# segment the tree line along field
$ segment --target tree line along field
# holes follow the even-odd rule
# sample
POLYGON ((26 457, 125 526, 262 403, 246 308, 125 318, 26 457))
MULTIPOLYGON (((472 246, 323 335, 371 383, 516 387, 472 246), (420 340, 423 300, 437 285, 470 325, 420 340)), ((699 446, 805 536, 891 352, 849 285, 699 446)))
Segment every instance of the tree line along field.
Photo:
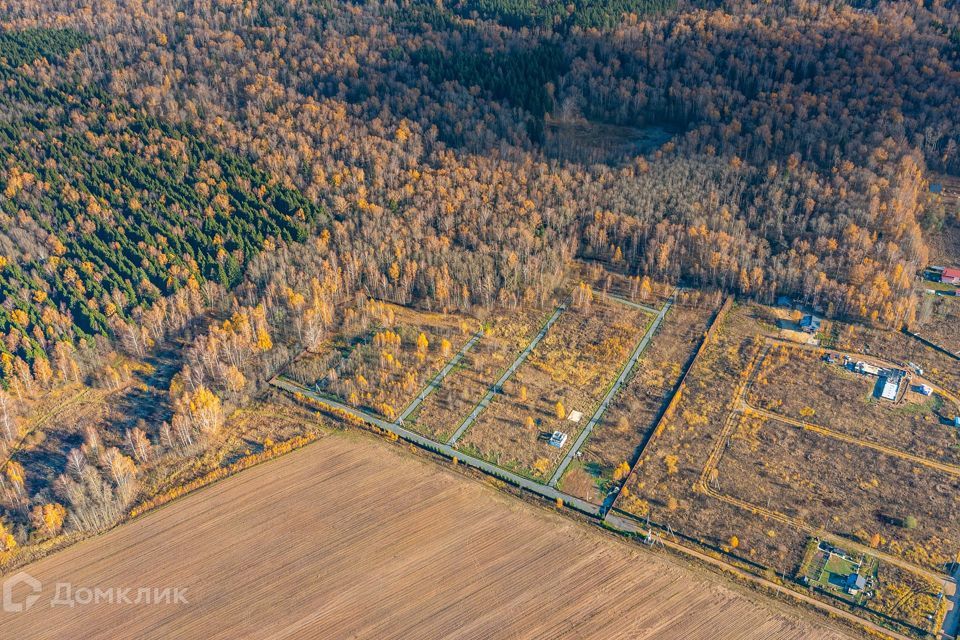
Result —
POLYGON ((280 461, 263 464, 185 498, 174 508, 165 508, 30 566, 29 572, 45 584, 40 600, 28 611, 2 618, 4 637, 47 639, 54 628, 67 637, 92 639, 202 637, 214 639, 261 636, 409 638, 412 632, 419 637, 538 638, 574 635, 583 638, 634 638, 641 632, 653 639, 708 636, 718 640, 803 639, 842 640, 847 634, 776 603, 741 592, 665 558, 647 553, 542 509, 536 509, 373 440, 348 432, 332 434, 280 461), (92 587, 174 586, 186 589, 187 605, 126 605, 48 606, 57 581, 92 587), (263 533, 284 522, 285 544, 264 544, 263 533), (261 546, 261 551, 248 557, 234 550, 261 546))
MULTIPOLYGON (((570 280, 574 282, 585 282, 596 292, 614 296, 653 308, 660 308, 673 293, 676 287, 670 283, 653 279, 648 276, 630 275, 623 273, 624 261, 603 260, 577 260, 570 266, 570 280)), ((700 298, 698 292, 687 292, 688 297, 700 298)))
POLYGON ((630 380, 619 392, 612 403, 581 448, 582 456, 571 464, 558 486, 567 492, 592 502, 601 502, 611 484, 623 480, 635 456, 636 450, 654 427, 657 419, 669 401, 683 369, 697 347, 715 310, 708 303, 700 301, 690 294, 681 294, 637 362, 630 380))
MULTIPOLYGON (((960 548, 960 527, 956 519, 960 474, 942 465, 955 459, 956 435, 934 418, 933 410, 953 411, 947 399, 908 398, 886 406, 869 397, 876 382, 851 377, 838 364, 826 364, 815 350, 771 340, 778 332, 773 311, 756 305, 736 305, 720 319, 684 383, 675 410, 663 417, 614 506, 643 520, 647 518, 696 542, 757 568, 798 580, 808 538, 826 534, 855 548, 879 555, 882 564, 898 564, 908 574, 925 578, 929 593, 916 594, 918 606, 900 612, 881 590, 871 601, 873 609, 924 630, 935 615, 939 584, 924 577, 929 571, 942 572, 960 548), (838 435, 816 431, 819 425, 838 435)), ((928 365, 937 360, 935 351, 909 349, 909 356, 928 365)), ((836 323, 822 335, 852 337, 849 327, 836 323)), ((906 588, 891 579, 880 586, 888 591, 906 588)), ((941 380, 928 368, 925 375, 939 384, 941 380)))
POLYGON ((574 294, 574 301, 561 315, 542 340, 458 442, 458 447, 487 459, 502 467, 545 481, 592 415, 605 392, 613 382, 652 319, 649 313, 603 296, 589 293, 578 300, 586 285, 581 284, 574 294), (562 448, 551 447, 545 441, 554 430, 568 433, 568 440, 562 448), (573 410, 583 414, 578 423, 568 418, 573 410))
POLYGON ((456 314, 431 313, 368 299, 357 312, 348 315, 341 331, 315 353, 307 352, 288 367, 287 376, 309 388, 317 388, 353 406, 366 409, 389 420, 395 419, 432 376, 463 346, 481 325, 474 319, 456 314))

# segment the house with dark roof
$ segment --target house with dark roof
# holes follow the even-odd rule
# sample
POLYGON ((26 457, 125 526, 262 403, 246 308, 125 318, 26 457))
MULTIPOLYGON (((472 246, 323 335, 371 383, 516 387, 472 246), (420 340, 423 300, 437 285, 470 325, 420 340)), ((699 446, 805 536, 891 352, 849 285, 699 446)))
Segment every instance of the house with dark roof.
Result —
POLYGON ((799 324, 800 329, 808 333, 814 334, 819 331, 822 324, 822 319, 811 314, 805 314, 802 318, 799 324))

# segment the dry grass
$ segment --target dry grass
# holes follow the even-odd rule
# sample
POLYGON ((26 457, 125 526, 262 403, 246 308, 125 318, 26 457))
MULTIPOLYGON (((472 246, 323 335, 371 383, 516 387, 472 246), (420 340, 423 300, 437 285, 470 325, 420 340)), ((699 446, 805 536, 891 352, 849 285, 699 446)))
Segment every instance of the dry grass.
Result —
POLYGON ((753 514, 693 490, 729 413, 729 407, 743 371, 759 348, 757 337, 765 331, 776 332, 776 327, 766 309, 749 305, 733 307, 720 322, 715 333, 691 369, 675 411, 661 422, 645 449, 617 502, 617 508, 665 524, 707 545, 723 548, 734 534, 739 540, 738 554, 781 572, 792 573, 799 563, 806 540, 805 534, 778 522, 767 522, 753 514))
POLYGON ((949 561, 960 546, 960 522, 955 518, 960 506, 960 478, 889 455, 775 421, 763 422, 751 416, 742 430, 731 439, 718 466, 720 492, 798 518, 812 527, 855 538, 866 544, 876 532, 884 538, 881 548, 923 566, 937 568, 949 561), (910 516, 916 517, 916 527, 912 529, 902 523, 910 516))
POLYGON ((602 500, 616 467, 623 462, 632 462, 636 448, 654 426, 657 418, 671 396, 685 365, 698 345, 712 314, 712 309, 685 305, 673 306, 639 360, 632 379, 619 393, 580 451, 584 454, 578 466, 571 466, 561 485, 565 491, 591 501, 602 500), (581 475, 587 475, 591 481, 585 483, 581 475))
POLYGON ((960 353, 960 333, 957 329, 960 324, 960 297, 954 296, 944 296, 924 294, 921 299, 919 314, 922 320, 913 329, 916 333, 954 353, 960 353))
POLYGON ((120 640, 127 638, 403 638, 667 638, 838 640, 844 636, 756 596, 748 596, 694 574, 690 570, 521 503, 372 441, 337 436, 219 483, 94 540, 85 542, 27 568, 45 584, 40 601, 26 613, 0 617, 3 636, 23 640, 52 637, 120 640), (94 605, 50 608, 49 603, 57 581, 90 588, 187 587, 188 605, 94 605))
POLYGON ((758 368, 758 374, 748 393, 749 404, 795 419, 804 419, 830 429, 903 450, 930 459, 960 465, 960 439, 955 428, 944 423, 958 413, 952 402, 935 397, 925 397, 910 390, 898 403, 875 397, 876 377, 861 375, 846 370, 837 364, 824 363, 816 352, 776 346, 758 368))
POLYGON ((427 383, 481 326, 475 319, 453 314, 426 312, 387 303, 371 301, 362 311, 346 321, 342 330, 316 353, 306 352, 288 368, 287 375, 310 388, 317 384, 324 391, 347 403, 358 406, 387 419, 394 419, 427 383), (418 341, 422 334, 427 340, 427 348, 422 348, 418 341), (450 344, 445 350, 442 346, 445 340, 450 344))
POLYGON ((617 375, 651 320, 647 313, 598 296, 588 308, 570 308, 564 312, 495 399, 460 440, 460 446, 500 465, 540 479, 548 478, 579 432, 586 424, 604 394, 617 375), (568 443, 561 449, 548 446, 543 436, 559 429, 569 434, 568 443), (579 424, 567 420, 566 416, 574 409, 584 414, 579 424), (558 418, 555 407, 559 401, 566 412, 563 419, 558 418))
POLYGON ((532 339, 544 321, 544 313, 535 309, 518 309, 493 316, 485 322, 485 335, 460 362, 457 368, 449 373, 440 387, 424 400, 417 412, 410 419, 408 427, 435 439, 445 441, 456 429, 506 368, 510 365, 517 355, 532 339))
MULTIPOLYGON (((794 426, 765 427, 761 418, 736 419, 730 441, 722 450, 718 476, 707 481, 713 489, 837 533, 870 537, 879 529, 885 539, 884 548, 915 563, 930 566, 943 561, 960 546, 960 530, 953 515, 959 507, 957 477, 833 438, 803 432, 794 426), (914 515, 920 521, 916 529, 881 522, 880 512, 895 519, 914 515)), ((718 499, 694 488, 725 425, 748 364, 760 353, 763 336, 777 333, 768 309, 750 305, 733 308, 693 367, 673 416, 664 421, 646 448, 616 507, 661 522, 708 545, 724 548, 734 534, 739 540, 737 555, 788 574, 797 570, 806 536, 795 527, 718 499)), ((798 375, 775 368, 767 371, 768 384, 758 386, 764 403, 773 397, 780 411, 799 413, 817 393, 823 395, 810 421, 857 436, 860 432, 857 416, 866 424, 885 421, 869 435, 881 438, 895 434, 904 446, 936 447, 932 439, 943 435, 923 433, 923 413, 917 407, 868 405, 864 383, 823 369, 817 360, 797 361, 798 375), (820 381, 819 374, 833 376, 820 381)), ((941 439, 940 448, 950 443, 941 439)))

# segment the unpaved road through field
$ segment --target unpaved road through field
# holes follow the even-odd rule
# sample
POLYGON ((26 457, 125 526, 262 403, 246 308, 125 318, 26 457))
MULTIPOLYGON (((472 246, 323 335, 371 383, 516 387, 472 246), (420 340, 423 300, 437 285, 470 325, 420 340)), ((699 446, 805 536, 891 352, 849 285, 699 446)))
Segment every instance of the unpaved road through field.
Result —
MULTIPOLYGON (((135 639, 340 638, 579 638, 839 640, 846 636, 758 595, 748 595, 699 572, 503 494, 363 435, 338 434, 277 460, 259 466, 186 497, 103 536, 87 541, 25 568, 42 585, 39 598, 26 613, 0 613, 0 637, 21 640, 36 638, 135 639), (138 588, 185 588, 187 604, 84 604, 50 607, 57 582, 72 584, 72 592, 127 588, 132 599, 138 588)), ((21 601, 23 588, 13 594, 21 601)))

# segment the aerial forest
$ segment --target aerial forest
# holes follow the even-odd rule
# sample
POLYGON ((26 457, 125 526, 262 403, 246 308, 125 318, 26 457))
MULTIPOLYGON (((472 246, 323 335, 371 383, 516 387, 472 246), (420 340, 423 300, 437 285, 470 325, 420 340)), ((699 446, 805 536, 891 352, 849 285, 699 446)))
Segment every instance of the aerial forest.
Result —
MULTIPOLYGON (((932 175, 960 175, 960 13, 950 1, 907 2, 650 0, 543 2, 512 0, 337 2, 314 0, 0 0, 0 394, 14 402, 63 381, 101 375, 109 351, 140 360, 175 338, 185 341, 170 385, 168 420, 127 432, 127 453, 145 463, 135 441, 191 452, 222 420, 220 403, 237 403, 299 350, 317 345, 331 326, 363 314, 371 299, 428 309, 480 314, 482 309, 545 305, 574 260, 599 261, 617 273, 768 302, 785 295, 829 316, 894 329, 916 316, 915 275, 928 263, 929 241, 958 215, 930 197, 932 175), (641 149, 615 137, 656 138, 641 149)), ((75 480, 61 481, 60 501, 84 500, 75 480)))

